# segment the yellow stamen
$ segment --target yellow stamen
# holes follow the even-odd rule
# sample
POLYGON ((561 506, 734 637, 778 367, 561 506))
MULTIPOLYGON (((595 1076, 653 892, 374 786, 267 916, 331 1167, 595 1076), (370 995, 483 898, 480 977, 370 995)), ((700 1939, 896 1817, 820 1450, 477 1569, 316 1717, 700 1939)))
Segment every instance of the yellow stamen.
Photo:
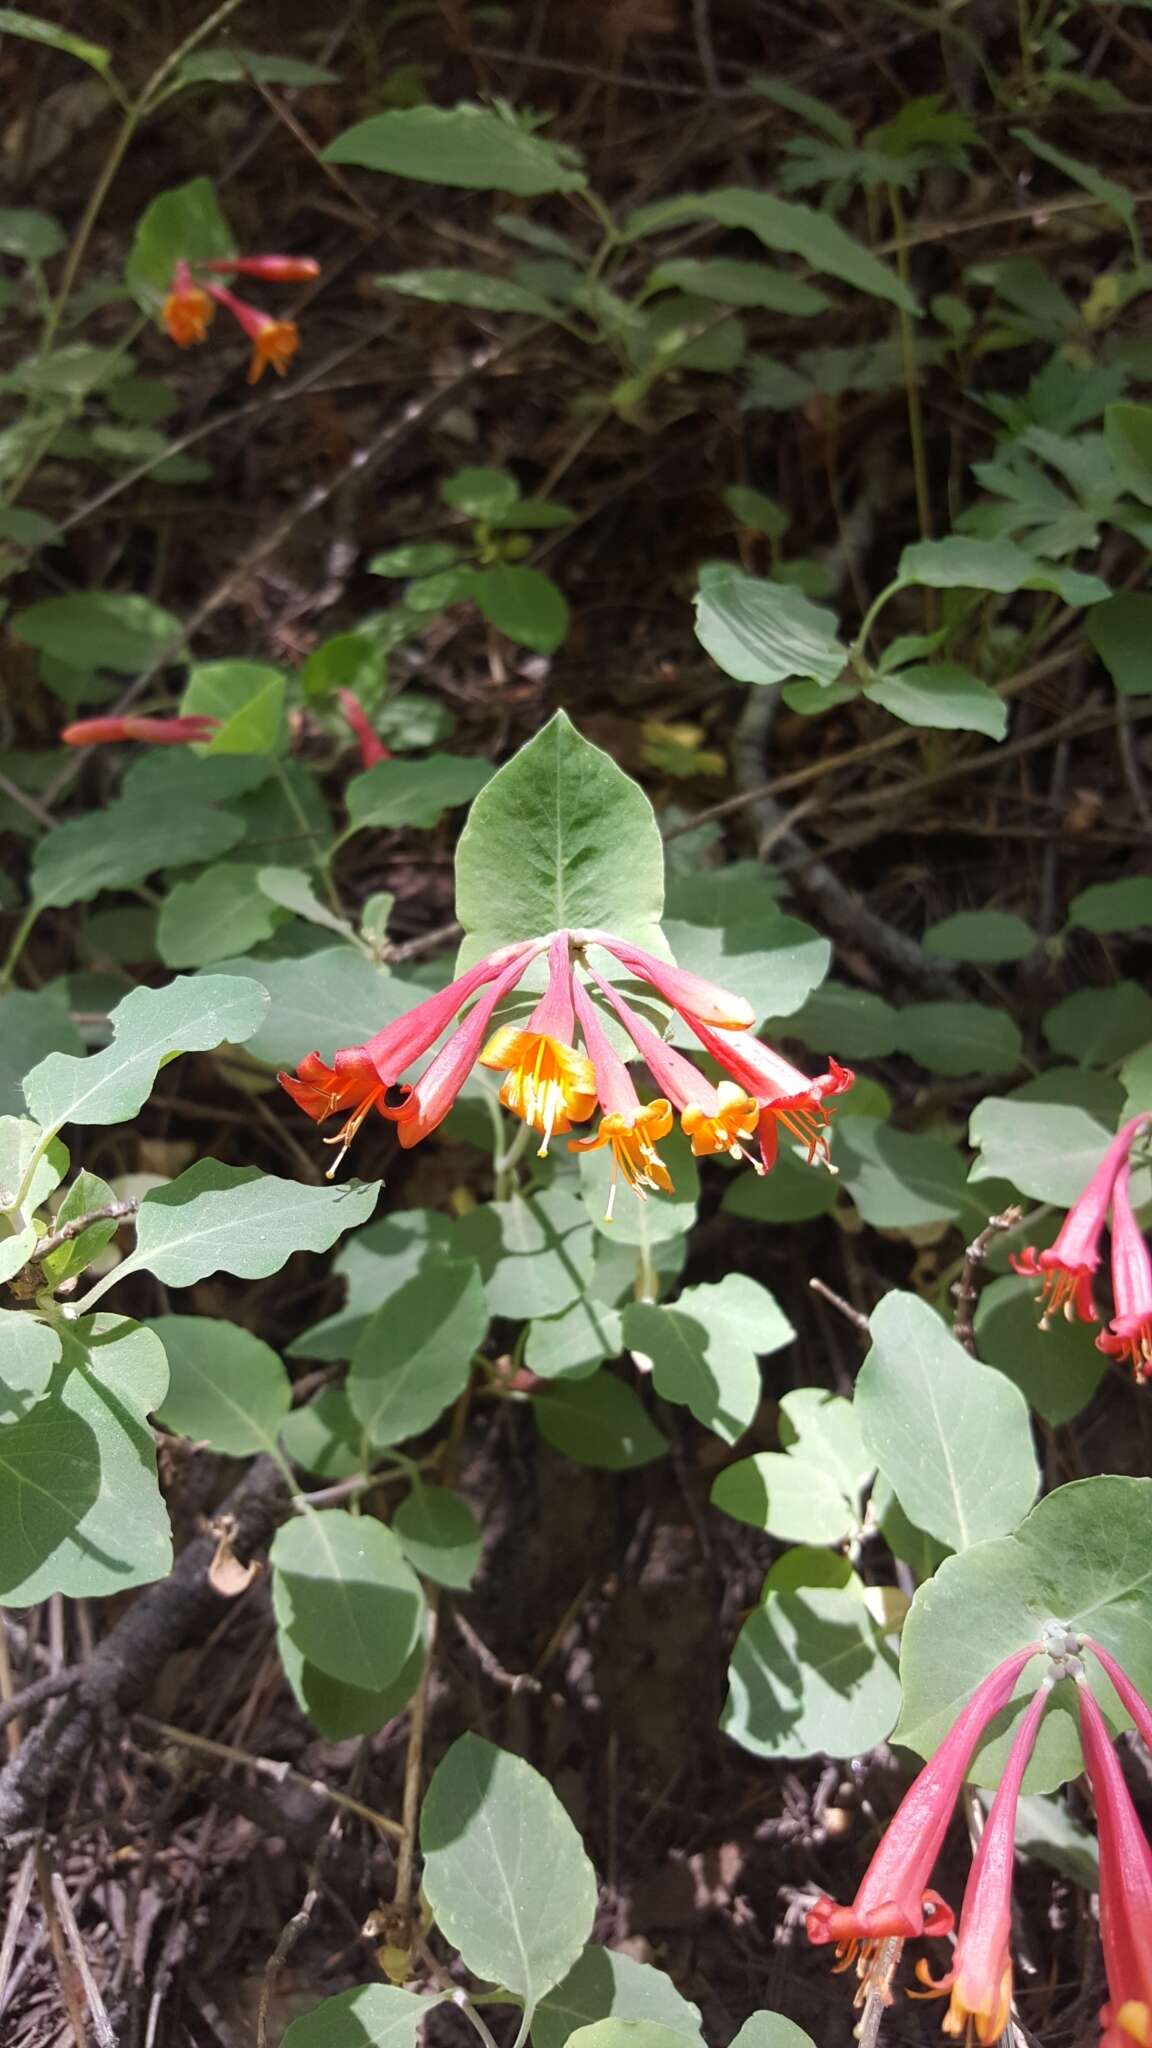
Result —
POLYGON ((504 1107, 542 1135, 538 1156, 546 1156, 552 1135, 569 1131, 573 1122, 585 1122, 594 1112, 597 1098, 593 1067, 585 1054, 547 1034, 529 1032, 513 1026, 503 1026, 494 1033, 481 1054, 480 1063, 493 1070, 508 1070, 499 1094, 504 1107))
POLYGON ((626 1116, 615 1111, 602 1117, 597 1134, 592 1138, 570 1141, 569 1150, 588 1151, 610 1146, 612 1158, 612 1177, 605 1219, 611 1222, 618 1179, 622 1179, 641 1200, 650 1188, 669 1193, 673 1191, 671 1176, 655 1149, 656 1142, 667 1135, 672 1126, 673 1114, 669 1102, 660 1098, 626 1116))
POLYGON ((744 1142, 755 1135, 760 1113, 758 1102, 730 1082, 720 1082, 717 1091, 718 1102, 716 1112, 710 1115, 696 1103, 689 1103, 681 1115, 681 1124, 696 1156, 709 1156, 718 1152, 726 1152, 735 1157, 743 1156, 744 1142))

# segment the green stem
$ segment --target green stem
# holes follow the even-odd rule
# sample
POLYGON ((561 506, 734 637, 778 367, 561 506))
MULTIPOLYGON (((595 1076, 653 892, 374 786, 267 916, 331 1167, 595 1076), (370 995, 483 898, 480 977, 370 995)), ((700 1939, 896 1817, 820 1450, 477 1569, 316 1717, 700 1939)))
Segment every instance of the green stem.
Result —
POLYGON ((39 914, 39 906, 33 902, 26 910, 13 936, 3 963, 0 967, 0 990, 7 990, 12 982, 16 968, 39 914))
MULTIPOLYGON (((931 514, 923 420, 916 363, 912 317, 903 303, 898 309, 904 381, 911 443, 919 530, 922 539, 931 539, 931 514)), ((895 186, 888 186, 888 199, 893 222, 898 274, 904 286, 909 286, 909 260, 904 213, 899 192, 895 186)), ((935 601, 933 593, 926 593, 926 610, 934 609, 935 601)))
POLYGON ((880 612, 893 596, 904 586, 901 579, 897 578, 885 586, 873 601, 865 615, 853 644, 853 653, 863 659, 868 638, 880 612))
POLYGON ((516 1175, 515 1170, 527 1149, 533 1135, 532 1126, 522 1122, 506 1151, 498 1152, 494 1160, 495 1188, 495 1199, 508 1200, 516 1190, 516 1175))

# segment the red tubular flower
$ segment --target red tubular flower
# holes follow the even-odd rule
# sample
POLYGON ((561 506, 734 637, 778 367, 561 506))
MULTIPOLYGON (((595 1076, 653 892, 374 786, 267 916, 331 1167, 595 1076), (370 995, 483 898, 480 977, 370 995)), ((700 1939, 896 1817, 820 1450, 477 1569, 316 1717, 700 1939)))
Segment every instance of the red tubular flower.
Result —
POLYGON ((268 254, 204 262, 197 265, 204 274, 221 275, 234 274, 252 277, 275 283, 305 282, 313 280, 320 275, 320 264, 313 258, 268 254))
POLYGON ((212 284, 207 287, 210 297, 231 313, 253 344, 253 348, 246 379, 251 385, 259 380, 269 363, 278 375, 284 375, 289 361, 299 348, 299 332, 294 322, 275 319, 271 316, 239 299, 224 287, 212 284))
POLYGON ((641 1200, 650 1188, 672 1193, 671 1176, 655 1149, 656 1143, 668 1134, 674 1119, 669 1101, 661 1098, 642 1106, 627 1068, 611 1045, 590 999, 578 981, 573 984, 575 1011, 594 1072, 596 1090, 603 1113, 596 1137, 569 1141, 569 1151, 587 1151, 609 1147, 612 1159, 612 1176, 605 1220, 611 1220, 618 1181, 621 1177, 641 1200))
POLYGON ((710 1156, 723 1151, 737 1158, 746 1156, 744 1143, 755 1134, 761 1110, 754 1098, 729 1081, 714 1087, 687 1058, 661 1038, 590 964, 590 974, 638 1049, 663 1096, 669 1100, 681 1116, 681 1124, 696 1156, 710 1156))
MULTIPOLYGON (((441 991, 420 1002, 364 1044, 337 1051, 330 1066, 314 1051, 301 1060, 296 1075, 280 1072, 278 1082, 307 1115, 318 1122, 344 1109, 351 1113, 335 1137, 324 1141, 342 1147, 327 1177, 333 1176, 366 1115, 374 1108, 388 1120, 399 1123, 415 1091, 401 1085, 401 1077, 414 1061, 427 1051, 477 989, 516 968, 516 980, 542 943, 530 941, 491 953, 441 991)), ((410 1145, 432 1125, 428 1124, 404 1141, 410 1145)))
POLYGON ((1062 1313, 1067 1320, 1097 1321, 1091 1282, 1100 1262, 1099 1247, 1116 1178, 1146 1117, 1138 1115, 1127 1123, 1108 1146, 1095 1172, 1069 1211, 1052 1247, 1039 1253, 1031 1246, 1010 1260, 1016 1273, 1041 1279, 1041 1290, 1036 1299, 1044 1305, 1039 1327, 1046 1328, 1051 1315, 1062 1313))
POLYGON ((924 1962, 917 1963, 916 1977, 929 1988, 928 1995, 951 1994, 943 2031, 971 2042, 973 2035, 983 2048, 992 2048, 1004 2032, 1012 2009, 1011 1913, 1017 1809, 1021 1783, 1049 1697, 1052 1681, 1048 1679, 1036 1693, 1020 1724, 972 1864, 964 1896, 952 1967, 942 1979, 934 1980, 924 1962))
POLYGON ((411 1148, 440 1124, 449 1111, 483 1047, 496 1006, 518 983, 528 964, 530 949, 507 965, 415 1083, 398 1121, 398 1135, 403 1148, 411 1148))
POLYGON ((1152 1379, 1152 1260, 1132 1208, 1129 1187, 1129 1167, 1126 1159, 1117 1173, 1113 1187, 1111 1217, 1111 1274, 1114 1312, 1107 1330, 1096 1337, 1097 1349, 1129 1361, 1136 1379, 1152 1379))
POLYGON ((754 1012, 744 999, 700 977, 658 959, 644 950, 600 930, 576 931, 571 935, 577 943, 601 945, 637 978, 647 982, 669 1003, 695 1027, 697 1020, 723 1030, 743 1030, 755 1023, 754 1012))
POLYGON ((138 716, 119 716, 109 715, 71 723, 61 731, 60 738, 66 745, 85 746, 128 740, 163 745, 208 742, 219 727, 219 719, 205 715, 192 715, 167 719, 138 716))
MULTIPOLYGON (((1096 1807, 1100 1870, 1099 1917, 1109 1999, 1101 2011, 1102 2048, 1152 2048, 1152 1853, 1133 1804, 1103 1716, 1085 1683, 1079 1686, 1081 1740, 1096 1807)), ((1116 1683, 1115 1668, 1092 1646, 1116 1683)))
POLYGON ((363 767, 366 771, 380 761, 392 758, 391 750, 379 739, 358 697, 350 689, 341 688, 337 694, 343 716, 359 742, 363 767))
POLYGON ((507 1073, 499 1093, 502 1104, 543 1137, 537 1156, 546 1156, 552 1134, 569 1132, 573 1122, 584 1122, 596 1108, 597 1090, 591 1060, 574 1046, 575 1025, 572 972, 568 932, 554 933, 549 948, 549 976, 547 990, 524 1026, 504 1025, 495 1032, 479 1056, 482 1066, 507 1073))
POLYGON ((1152 1709, 1123 1669, 1103 1646, 1090 1637, 1083 1637, 1083 1644, 1091 1650, 1111 1681, 1124 1707, 1131 1717, 1146 1747, 1152 1752, 1152 1709))
POLYGON ((839 1905, 824 1895, 808 1912, 805 1929, 813 1944, 836 1942, 839 1966, 846 1969, 854 1960, 861 1983, 858 2003, 873 1990, 884 1990, 894 1962, 889 1943, 928 1934, 946 1934, 954 1923, 951 1911, 938 1894, 925 1888, 944 1839, 977 1740, 988 1721, 1008 1703, 1020 1673, 1041 1647, 1034 1643, 1008 1657, 981 1683, 930 1760, 916 1777, 886 1829, 850 1907, 839 1905))
POLYGON ((721 1036, 694 1020, 689 1021, 703 1045, 740 1086, 746 1089, 760 1104, 759 1134, 762 1172, 770 1171, 777 1158, 780 1127, 806 1146, 809 1164, 818 1162, 831 1168, 828 1134, 831 1117, 825 1100, 852 1087, 855 1073, 832 1059, 828 1073, 810 1078, 749 1032, 721 1036))
POLYGON ((187 261, 178 261, 175 267, 172 284, 162 308, 162 318, 169 337, 180 346, 184 347, 203 342, 215 311, 209 295, 194 281, 187 261))

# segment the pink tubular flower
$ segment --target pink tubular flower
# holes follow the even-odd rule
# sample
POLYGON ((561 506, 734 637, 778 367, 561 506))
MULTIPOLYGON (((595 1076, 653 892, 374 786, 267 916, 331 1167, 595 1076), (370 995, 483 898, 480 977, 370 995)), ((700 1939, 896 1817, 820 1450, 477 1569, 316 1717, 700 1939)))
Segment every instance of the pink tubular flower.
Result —
POLYGON ((812 1944, 836 1942, 839 1967, 846 1968, 855 1960, 861 1987, 857 2003, 874 1990, 884 1991, 895 1960, 889 1944, 925 1934, 946 1934, 954 1923, 951 1911, 937 1893, 926 1889, 977 1740, 988 1721, 1008 1703, 1019 1675, 1041 1646, 1034 1643, 1008 1657, 983 1680, 930 1760, 914 1780, 885 1831, 851 1905, 843 1907, 824 1895, 808 1912, 805 1929, 812 1944))
POLYGON ((203 262, 197 266, 204 274, 221 275, 234 274, 252 277, 275 283, 305 282, 313 280, 320 275, 320 264, 313 258, 265 254, 244 258, 240 257, 203 262))
POLYGON ((626 1066, 612 1047, 586 990, 574 980, 573 993, 575 1012, 592 1066, 602 1117, 595 1137, 569 1141, 569 1150, 581 1152, 610 1147, 612 1162, 612 1177, 605 1220, 611 1220, 618 1181, 620 1177, 642 1200, 650 1188, 671 1193, 673 1185, 667 1168, 655 1150, 656 1143, 668 1134, 673 1120, 670 1102, 661 1098, 642 1106, 626 1066))
POLYGON ((1152 1752, 1152 1709, 1124 1670, 1104 1647, 1091 1637, 1083 1637, 1083 1645, 1090 1649, 1112 1683, 1125 1709, 1130 1715, 1145 1746, 1152 1752))
POLYGON ((247 381, 252 384, 259 380, 269 363, 278 375, 284 375, 289 361, 299 348, 299 334, 295 322, 277 319, 239 299, 225 287, 209 283, 206 288, 210 297, 228 311, 241 327, 252 343, 253 350, 247 374, 247 381))
MULTIPOLYGON (((543 942, 529 941, 496 950, 442 990, 413 1007, 363 1045, 338 1050, 330 1066, 315 1051, 302 1058, 295 1074, 279 1073, 278 1082, 307 1115, 318 1123, 344 1109, 351 1112, 336 1136, 324 1142, 341 1146, 328 1177, 333 1175, 370 1110, 397 1124, 408 1112, 413 1090, 401 1082, 401 1076, 435 1041, 475 991, 494 981, 513 985, 543 942)), ((427 1123, 404 1141, 410 1145, 434 1125, 427 1123)))
POLYGON ((1129 1189, 1129 1165, 1125 1159, 1118 1172, 1113 1186, 1111 1220, 1111 1274, 1114 1312, 1107 1330, 1096 1337, 1097 1349, 1129 1361, 1136 1379, 1152 1379, 1152 1259, 1132 1208, 1129 1189))
POLYGON ((219 720, 207 715, 161 718, 109 715, 70 723, 59 736, 66 745, 85 746, 130 740, 160 745, 208 742, 219 728, 219 720))
POLYGON ((359 699, 351 689, 341 688, 337 694, 341 710, 346 721, 359 743, 363 768, 367 770, 381 761, 392 758, 391 750, 379 739, 359 699))
MULTIPOLYGON (((1099 2016, 1103 2030, 1100 2048, 1152 2048, 1152 1852, 1134 1807, 1102 1713, 1085 1683, 1079 1689, 1081 1740, 1096 1807, 1100 1870, 1099 1889, 1099 1920, 1109 1997, 1099 2016)), ((1093 1647, 1116 1683, 1115 1668, 1093 1647)))
POLYGON ((681 1123, 696 1156, 709 1156, 722 1151, 736 1158, 745 1157, 745 1143, 756 1131, 760 1110, 756 1100, 733 1083, 723 1082, 717 1089, 696 1067, 643 1020, 606 980, 590 964, 588 971, 635 1044, 662 1094, 681 1115, 681 1123))
POLYGON ((549 976, 546 992, 523 1027, 505 1024, 495 1032, 480 1054, 481 1065, 506 1074, 500 1093, 501 1104, 542 1136, 537 1156, 546 1157, 552 1134, 569 1132, 574 1122, 583 1122, 594 1112, 598 1096, 591 1060, 573 1045, 575 1030, 573 981, 568 932, 556 932, 549 943, 549 976))
POLYGON ((529 955, 527 951, 511 961, 469 1013, 417 1081, 397 1120, 398 1137, 403 1148, 411 1148, 440 1124, 449 1111, 467 1077, 480 1056, 496 1006, 516 985, 527 967, 529 955))
POLYGON ((576 942, 602 946, 639 979, 648 982, 657 992, 694 1026, 698 1020, 723 1030, 743 1030, 754 1024, 754 1012, 745 1000, 702 978, 658 959, 644 950, 603 931, 577 931, 571 935, 576 942))
POLYGON ((1039 1253, 1031 1246, 1010 1260, 1016 1273, 1041 1279, 1041 1290, 1036 1299, 1044 1305, 1039 1327, 1046 1328, 1052 1315, 1062 1313, 1067 1320, 1097 1321, 1097 1314, 1092 1295, 1092 1280, 1101 1260, 1099 1247, 1116 1178, 1146 1117, 1138 1116, 1126 1123, 1106 1150, 1095 1172, 1069 1211, 1052 1247, 1039 1253))
POLYGON ((1011 1914, 1017 1810, 1021 1783, 1049 1697, 1052 1679, 1039 1688, 1021 1721, 972 1864, 962 1904, 958 1936, 950 1969, 942 1979, 934 1980, 924 1962, 917 1963, 916 1976, 932 1996, 951 1993, 943 2031, 970 2042, 974 2033, 982 2048, 992 2048, 1006 2029, 1012 2005, 1011 1914))
POLYGON ((703 1045, 740 1086, 746 1089, 760 1104, 759 1134, 762 1172, 770 1171, 777 1158, 780 1127, 806 1146, 809 1164, 817 1162, 830 1167, 828 1129, 831 1118, 825 1099, 848 1090, 854 1083, 854 1072, 831 1059, 828 1073, 810 1078, 749 1032, 720 1036, 696 1021, 690 1020, 703 1045))

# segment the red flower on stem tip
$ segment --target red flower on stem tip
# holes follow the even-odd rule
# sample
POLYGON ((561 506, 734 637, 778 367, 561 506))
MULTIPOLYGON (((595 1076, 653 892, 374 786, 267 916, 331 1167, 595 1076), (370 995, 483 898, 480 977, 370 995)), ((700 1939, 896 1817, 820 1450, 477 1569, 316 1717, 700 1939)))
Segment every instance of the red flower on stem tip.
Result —
POLYGON ((734 1157, 746 1157, 745 1143, 755 1134, 761 1109, 754 1098, 729 1081, 715 1087, 694 1065, 647 1024, 600 974, 589 964, 589 973, 641 1054, 662 1096, 680 1113, 681 1125, 696 1156, 711 1156, 724 1151, 734 1157))
POLYGON ((215 312, 210 296, 194 281, 188 262, 181 260, 176 264, 171 285, 162 309, 162 319, 169 337, 180 346, 185 347, 203 342, 215 312))
POLYGON ((215 275, 235 274, 252 277, 275 283, 305 282, 314 280, 320 273, 320 264, 313 258, 270 254, 251 256, 201 262, 198 267, 204 274, 215 275))
MULTIPOLYGON (((1152 1853, 1132 1801, 1104 1716, 1085 1683, 1079 1685, 1081 1741, 1096 1807, 1099 1856, 1099 1920, 1109 1997, 1099 2016, 1103 2030, 1101 2048, 1152 2048, 1152 1853)), ((1095 1643, 1090 1645, 1115 1682, 1123 1676, 1095 1643)))
POLYGON ((806 1146, 809 1164, 820 1163, 832 1171, 828 1134, 831 1118, 826 1099, 846 1091, 854 1084, 855 1073, 831 1058, 828 1072, 811 1078, 747 1031, 723 1037, 694 1020, 688 1020, 707 1051, 760 1105, 758 1132, 761 1155, 760 1171, 769 1172, 777 1160, 780 1129, 806 1146))
POLYGON ((816 1945, 835 1941, 839 1968, 855 1963, 860 1983, 856 2004, 875 1991, 890 1999, 889 1983, 903 1939, 949 1933, 953 1915, 939 1894, 926 1888, 978 1739, 989 1720, 1008 1704, 1021 1671, 1041 1647, 1034 1643, 1008 1657, 982 1681, 930 1760, 914 1780, 885 1831, 850 1906, 843 1906, 824 1896, 807 1912, 807 1938, 816 1945))
POLYGON ((359 743, 363 768, 367 770, 381 761, 392 758, 391 750, 379 739, 360 700, 353 691, 347 688, 340 688, 337 693, 339 704, 344 717, 359 743))
POLYGON ((206 714, 162 718, 108 715, 71 723, 60 732, 62 743, 74 746, 87 746, 119 741, 136 741, 159 745, 171 745, 208 742, 219 728, 219 720, 206 714))
POLYGON ((661 1098, 643 1106, 627 1068, 610 1043, 594 1007, 583 986, 574 981, 574 1007, 593 1070, 597 1096, 603 1113, 595 1137, 569 1140, 569 1150, 584 1152, 607 1147, 611 1154, 612 1174, 605 1221, 611 1219, 620 1178, 642 1199, 650 1189, 672 1193, 673 1184, 667 1168, 654 1147, 672 1128, 673 1114, 669 1100, 661 1098))
POLYGON ((1022 1719, 974 1857, 964 1895, 952 1965, 943 1978, 934 1980, 923 1960, 916 1965, 916 1976, 929 1990, 913 1996, 950 1994, 949 2008, 943 2024, 946 2033, 992 2048, 1006 2029, 1012 2006, 1013 1974, 1011 1955, 1012 1905, 1017 1810, 1021 1783, 1055 1679, 1044 1680, 1022 1719))
POLYGON ((1114 1312, 1106 1330, 1095 1339, 1098 1350, 1129 1361, 1136 1379, 1152 1379, 1152 1259, 1131 1205, 1128 1160, 1123 1161, 1113 1185, 1111 1216, 1111 1276, 1114 1312))
POLYGON ((209 283, 207 289, 210 297, 225 308, 239 324, 252 343, 252 351, 246 379, 251 385, 259 380, 267 366, 271 365, 278 375, 284 376, 289 361, 299 348, 299 332, 294 322, 277 319, 239 299, 225 287, 209 283))
POLYGON ((498 1028, 479 1055, 482 1066, 507 1074, 500 1091, 500 1103, 543 1137, 537 1156, 546 1157, 552 1134, 569 1132, 573 1122, 583 1122, 591 1116, 597 1104, 596 1082, 590 1058, 574 1046, 575 1020, 572 965, 567 931, 554 933, 549 946, 549 977, 546 991, 523 1027, 508 1024, 498 1028))
POLYGON ((1069 1211, 1052 1247, 1038 1253, 1032 1246, 1010 1259, 1016 1273, 1041 1279, 1041 1289, 1037 1299, 1044 1307, 1039 1327, 1046 1328, 1052 1315, 1062 1313, 1067 1320, 1097 1321, 1091 1282, 1100 1262, 1100 1243, 1117 1176, 1136 1136, 1148 1118, 1139 1115, 1127 1122, 1108 1146, 1096 1170, 1069 1211))
MULTIPOLYGON (((543 942, 530 941, 494 951, 442 990, 414 1006, 363 1045, 337 1050, 330 1065, 314 1051, 300 1061, 296 1074, 279 1073, 279 1083, 313 1121, 320 1122, 344 1109, 350 1112, 336 1136, 324 1141, 341 1147, 327 1177, 333 1176, 366 1116, 372 1109, 391 1122, 408 1121, 400 1142, 410 1146, 435 1125, 429 1121, 432 1064, 416 1086, 401 1085, 404 1072, 430 1048, 467 1001, 487 983, 499 982, 498 1000, 518 979, 543 942)), ((455 1093, 463 1082, 467 1069, 458 1076, 455 1093)), ((451 1097, 435 1121, 447 1113, 451 1097)), ((485 1029, 494 1002, 485 1015, 485 1029)))

